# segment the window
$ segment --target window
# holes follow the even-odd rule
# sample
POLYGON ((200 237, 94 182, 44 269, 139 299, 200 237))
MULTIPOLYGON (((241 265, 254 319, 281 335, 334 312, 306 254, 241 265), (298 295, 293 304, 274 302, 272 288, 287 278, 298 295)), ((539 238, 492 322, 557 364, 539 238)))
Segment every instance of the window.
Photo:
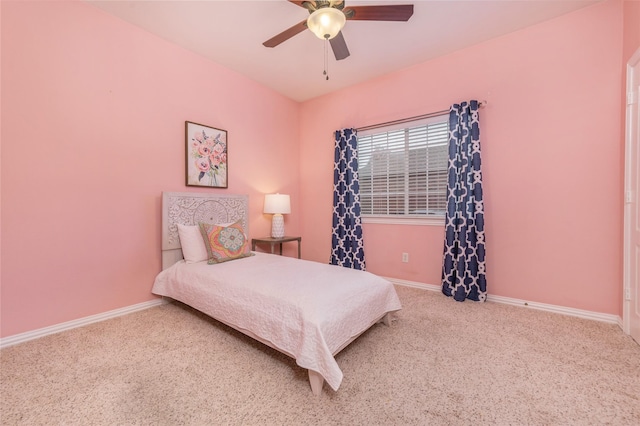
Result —
POLYGON ((443 218, 446 209, 447 193, 448 138, 448 114, 416 121, 359 132, 358 137, 358 152, 361 212, 365 221, 369 218, 376 217, 400 219, 415 218, 443 218))

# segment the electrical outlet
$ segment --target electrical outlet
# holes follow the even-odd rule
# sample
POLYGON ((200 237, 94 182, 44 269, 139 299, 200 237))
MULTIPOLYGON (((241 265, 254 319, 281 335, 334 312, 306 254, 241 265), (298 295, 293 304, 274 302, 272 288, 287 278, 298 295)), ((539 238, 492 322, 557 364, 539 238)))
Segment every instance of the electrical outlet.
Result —
POLYGON ((631 300, 631 289, 630 287, 626 287, 625 290, 625 300, 631 300))
POLYGON ((402 262, 404 263, 408 263, 409 261, 409 254, 407 253, 402 253, 402 262))

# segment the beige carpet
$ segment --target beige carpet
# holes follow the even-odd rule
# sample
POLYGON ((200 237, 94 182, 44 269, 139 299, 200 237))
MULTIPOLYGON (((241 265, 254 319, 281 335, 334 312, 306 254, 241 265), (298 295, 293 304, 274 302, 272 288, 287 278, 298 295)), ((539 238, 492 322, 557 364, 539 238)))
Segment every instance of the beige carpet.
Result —
POLYGON ((305 371, 292 360, 184 306, 169 304, 10 347, 0 351, 0 423, 4 425, 477 425, 640 425, 640 347, 614 325, 493 303, 454 302, 440 294, 412 288, 397 287, 403 306, 391 328, 378 323, 336 357, 345 377, 337 393, 325 386, 321 397, 312 396, 305 371))

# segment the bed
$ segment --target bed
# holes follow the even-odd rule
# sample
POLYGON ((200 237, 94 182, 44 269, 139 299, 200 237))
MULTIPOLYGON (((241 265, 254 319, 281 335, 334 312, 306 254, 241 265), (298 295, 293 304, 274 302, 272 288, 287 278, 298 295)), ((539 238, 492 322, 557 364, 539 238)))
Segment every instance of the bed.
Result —
POLYGON ((155 278, 152 293, 180 301, 245 334, 293 358, 300 367, 307 369, 313 395, 320 395, 325 381, 336 392, 344 376, 334 356, 374 324, 381 321, 390 326, 393 313, 402 308, 393 285, 388 281, 371 273, 277 255, 251 252, 249 256, 222 263, 209 264, 205 261, 187 263, 183 258, 178 233, 178 225, 195 225, 199 223, 227 224, 239 221, 248 236, 248 197, 244 195, 230 195, 226 196, 197 193, 162 193, 162 251, 163 271, 155 278))

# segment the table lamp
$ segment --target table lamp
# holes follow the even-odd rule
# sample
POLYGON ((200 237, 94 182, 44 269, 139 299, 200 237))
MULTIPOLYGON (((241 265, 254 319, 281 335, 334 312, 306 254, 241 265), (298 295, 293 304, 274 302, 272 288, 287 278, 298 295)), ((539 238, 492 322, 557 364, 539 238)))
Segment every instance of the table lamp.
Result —
POLYGON ((283 238, 285 234, 284 221, 283 214, 290 214, 290 196, 288 195, 276 193, 276 194, 265 194, 264 213, 269 214, 273 214, 271 234, 272 238, 283 238))

